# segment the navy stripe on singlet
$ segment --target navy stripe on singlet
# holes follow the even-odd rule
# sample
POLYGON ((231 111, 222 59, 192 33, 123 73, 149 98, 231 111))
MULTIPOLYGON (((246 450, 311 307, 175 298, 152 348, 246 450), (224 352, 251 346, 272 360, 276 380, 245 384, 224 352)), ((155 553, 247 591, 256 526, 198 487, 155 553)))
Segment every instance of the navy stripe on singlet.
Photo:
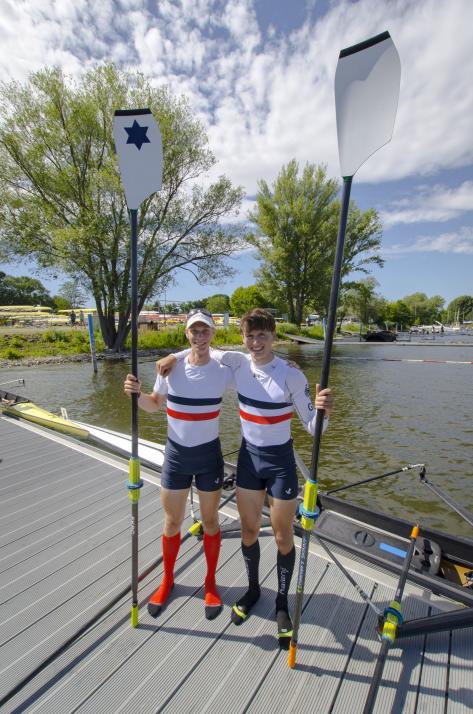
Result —
POLYGON ((244 404, 258 408, 265 409, 279 409, 287 407, 292 407, 292 404, 284 402, 280 403, 269 402, 252 399, 243 395, 240 393, 238 393, 238 400, 244 404))
POLYGON ((174 395, 167 393, 167 400, 174 403, 183 405, 196 406, 201 406, 221 404, 222 398, 201 398, 199 399, 187 398, 174 395))

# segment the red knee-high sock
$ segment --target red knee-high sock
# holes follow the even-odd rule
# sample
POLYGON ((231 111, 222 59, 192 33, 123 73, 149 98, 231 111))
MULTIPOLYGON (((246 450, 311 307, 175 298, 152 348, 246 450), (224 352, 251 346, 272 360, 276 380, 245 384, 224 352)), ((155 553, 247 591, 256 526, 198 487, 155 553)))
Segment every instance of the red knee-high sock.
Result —
POLYGON ((164 570, 164 575, 160 587, 149 597, 149 602, 156 605, 163 605, 168 597, 174 582, 174 568, 180 545, 181 536, 179 531, 176 535, 169 537, 162 535, 162 547, 164 570))
POLYGON ((207 565, 207 573, 205 581, 205 605, 213 607, 222 605, 221 600, 217 590, 215 575, 220 551, 221 539, 221 533, 220 530, 212 536, 204 531, 203 544, 207 565))

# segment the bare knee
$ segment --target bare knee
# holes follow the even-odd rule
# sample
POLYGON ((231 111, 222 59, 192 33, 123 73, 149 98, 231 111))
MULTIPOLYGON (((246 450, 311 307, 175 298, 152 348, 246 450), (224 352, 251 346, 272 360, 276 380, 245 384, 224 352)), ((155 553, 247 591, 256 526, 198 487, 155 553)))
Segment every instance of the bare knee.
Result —
POLYGON ((285 555, 291 551, 294 545, 294 540, 292 528, 291 530, 274 530, 274 535, 276 543, 278 549, 281 554, 285 555))
POLYGON ((164 532, 166 536, 171 537, 175 535, 180 532, 182 523, 182 519, 178 517, 174 514, 166 513, 164 521, 164 532))
POLYGON ((209 535, 213 535, 217 533, 220 527, 218 516, 218 513, 213 516, 202 518, 203 527, 205 532, 209 535))
POLYGON ((247 521, 243 518, 241 521, 241 530, 242 540, 245 545, 251 545, 258 539, 260 530, 260 520, 256 521, 247 521))

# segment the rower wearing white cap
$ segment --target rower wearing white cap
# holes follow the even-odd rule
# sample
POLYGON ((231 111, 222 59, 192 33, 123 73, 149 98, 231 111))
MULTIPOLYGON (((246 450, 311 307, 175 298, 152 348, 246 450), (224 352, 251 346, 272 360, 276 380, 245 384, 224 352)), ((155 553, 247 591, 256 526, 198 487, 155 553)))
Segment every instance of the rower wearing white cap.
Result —
POLYGON ((166 403, 168 430, 161 479, 161 498, 165 514, 162 542, 164 576, 159 588, 148 599, 148 612, 155 617, 159 614, 170 593, 174 583, 174 567, 180 545, 180 531, 184 516, 189 489, 194 477, 199 496, 200 509, 204 532, 203 543, 207 564, 207 573, 205 581, 205 612, 207 619, 212 619, 220 613, 222 605, 216 586, 215 577, 221 542, 218 512, 224 473, 224 465, 218 432, 220 410, 223 393, 227 387, 233 385, 232 371, 210 356, 210 344, 215 332, 215 326, 210 312, 202 308, 190 311, 187 318, 186 333, 191 350, 167 378, 158 375, 151 395, 141 392, 141 383, 131 374, 127 375, 124 386, 125 394, 139 393, 138 406, 148 412, 156 412, 166 403))

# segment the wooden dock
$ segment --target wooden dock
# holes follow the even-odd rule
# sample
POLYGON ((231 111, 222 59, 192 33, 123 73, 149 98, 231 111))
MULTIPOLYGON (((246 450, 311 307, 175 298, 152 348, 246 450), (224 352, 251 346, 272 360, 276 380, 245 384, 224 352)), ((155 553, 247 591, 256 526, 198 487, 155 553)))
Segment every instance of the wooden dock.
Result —
MULTIPOLYGON (((336 336, 333 343, 334 346, 347 345, 384 347, 382 346, 397 347, 405 346, 412 347, 465 347, 473 346, 473 341, 469 342, 443 342, 440 340, 433 340, 415 341, 404 339, 399 339, 392 342, 359 340, 358 334, 354 334, 353 338, 349 338, 336 336)), ((324 341, 300 335, 285 333, 284 337, 295 343, 303 345, 305 344, 316 345, 323 349, 324 341)))
MULTIPOLYGON (((362 712, 380 646, 375 633, 376 618, 330 560, 315 546, 311 546, 296 670, 290 670, 276 643, 274 614, 276 549, 271 534, 261 531, 261 566, 262 596, 247 622, 236 628, 230 621, 230 609, 246 585, 238 531, 223 538, 217 581, 224 601, 224 612, 212 622, 204 619, 204 559, 200 541, 190 536, 183 541, 176 566, 176 584, 169 604, 156 621, 147 614, 146 600, 159 583, 163 569, 158 565, 139 583, 140 616, 137 630, 130 626, 130 595, 119 595, 130 583, 130 510, 126 487, 128 462, 81 443, 5 417, 0 417, 0 521, 2 525, 0 540, 0 696, 2 713, 20 712, 117 714, 121 712, 224 712, 230 714, 271 712, 277 714, 312 708, 320 714, 362 712)), ((457 714, 473 711, 473 628, 408 639, 390 651, 375 712, 419 712, 457 714)), ((145 484, 139 504, 140 572, 148 570, 160 555, 163 516, 157 476, 143 468, 145 484)), ((347 558, 341 559, 381 609, 391 600, 396 584, 393 576, 347 558)), ((405 592, 404 609, 407 616, 422 616, 457 606, 409 584, 405 592)), ((221 511, 222 522, 234 522, 237 513, 230 504, 221 511)))

